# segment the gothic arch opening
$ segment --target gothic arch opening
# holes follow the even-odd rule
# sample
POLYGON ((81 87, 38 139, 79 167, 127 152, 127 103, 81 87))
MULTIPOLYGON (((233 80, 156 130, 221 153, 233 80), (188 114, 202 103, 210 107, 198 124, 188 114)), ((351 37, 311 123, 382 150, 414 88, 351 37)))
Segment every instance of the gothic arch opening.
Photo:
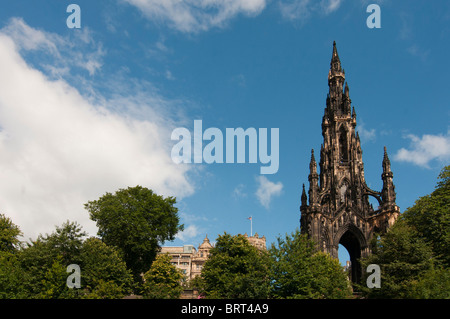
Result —
POLYGON ((369 204, 371 209, 373 209, 375 211, 379 210, 381 205, 379 199, 374 196, 369 194, 368 197, 369 204))
POLYGON ((361 265, 359 261, 361 257, 361 253, 362 249, 365 245, 364 240, 361 236, 363 235, 356 229, 350 225, 341 229, 340 233, 342 234, 338 239, 336 246, 342 245, 347 251, 349 255, 350 263, 349 276, 352 282, 356 283, 360 283, 362 272, 361 265))
POLYGON ((350 266, 346 263, 350 262, 350 256, 347 250, 343 245, 339 244, 338 249, 338 258, 340 263, 343 267, 347 267, 350 266))

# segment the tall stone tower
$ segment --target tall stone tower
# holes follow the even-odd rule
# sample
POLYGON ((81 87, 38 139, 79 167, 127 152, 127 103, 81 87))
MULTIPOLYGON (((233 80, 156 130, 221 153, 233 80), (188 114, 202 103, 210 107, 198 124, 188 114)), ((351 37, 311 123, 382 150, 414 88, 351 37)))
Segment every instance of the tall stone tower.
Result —
POLYGON ((382 163, 382 171, 381 178, 384 184, 381 192, 370 189, 365 182, 361 145, 359 135, 356 131, 356 114, 349 95, 349 87, 345 81, 345 73, 341 66, 335 42, 334 43, 328 78, 329 92, 326 99, 326 105, 322 121, 322 129, 323 141, 320 151, 319 173, 317 173, 317 165, 313 149, 311 153, 308 197, 303 184, 300 209, 301 213, 300 223, 302 232, 307 232, 312 239, 318 244, 319 249, 338 259, 338 244, 342 245, 349 251, 352 268, 351 276, 353 281, 359 282, 361 275, 361 268, 357 259, 367 256, 371 251, 369 246, 370 240, 374 232, 383 233, 393 224, 400 212, 399 207, 395 204, 396 196, 390 163, 385 147, 382 163), (369 201, 369 196, 374 197, 378 203, 378 207, 372 207, 369 201))

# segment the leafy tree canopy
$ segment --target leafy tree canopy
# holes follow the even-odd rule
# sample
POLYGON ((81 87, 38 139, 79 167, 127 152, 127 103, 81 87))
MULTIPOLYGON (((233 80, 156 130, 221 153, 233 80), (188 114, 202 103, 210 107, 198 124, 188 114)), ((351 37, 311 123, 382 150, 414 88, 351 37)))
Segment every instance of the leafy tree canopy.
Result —
POLYGON ((82 286, 86 288, 90 293, 86 296, 90 298, 115 299, 123 297, 131 292, 133 287, 133 278, 131 272, 127 267, 121 256, 120 252, 117 248, 109 246, 104 243, 99 239, 94 237, 89 237, 83 244, 80 254, 82 273, 82 286))
POLYGON ((388 232, 374 242, 372 246, 372 254, 361 261, 363 269, 366 269, 369 264, 376 264, 380 266, 381 274, 381 288, 376 288, 370 289, 364 286, 367 279, 363 278, 361 290, 370 298, 409 298, 413 286, 423 273, 429 270, 433 269, 433 254, 431 249, 414 228, 401 221, 397 221, 389 230, 388 232))
POLYGON ((277 246, 273 243, 269 252, 272 259, 271 268, 272 293, 275 298, 349 298, 352 294, 349 281, 347 276, 340 264, 339 261, 322 252, 317 252, 314 242, 308 238, 306 234, 301 234, 297 229, 295 232, 282 238, 277 238, 277 246))
POLYGON ((215 247, 210 250, 210 256, 202 269, 201 280, 202 286, 200 290, 207 298, 267 298, 270 292, 269 269, 269 261, 267 252, 259 250, 250 244, 246 238, 242 235, 232 235, 225 233, 217 238, 215 247))
POLYGON ((14 224, 11 219, 3 214, 0 214, 0 251, 6 251, 11 252, 15 251, 18 247, 20 243, 19 237, 22 233, 17 225, 14 224))
POLYGON ((23 245, 16 252, 0 251, 0 298, 36 298, 40 299, 81 298, 121 298, 130 292, 133 284, 131 272, 127 267, 121 256, 120 252, 117 248, 108 246, 99 239, 94 237, 84 240, 86 234, 78 224, 68 221, 58 228, 51 234, 39 235, 37 239, 23 245), (66 286, 69 274, 66 267, 71 264, 78 264, 81 270, 81 289, 72 289, 66 286))
POLYGON ((132 270, 135 280, 139 280, 141 274, 147 271, 155 258, 159 248, 166 240, 174 240, 176 233, 183 230, 183 225, 179 225, 178 209, 174 206, 177 200, 172 197, 164 198, 151 190, 140 186, 117 190, 116 194, 107 193, 97 200, 88 202, 84 207, 90 212, 90 218, 97 223, 99 237, 108 245, 118 247, 122 252, 128 268, 132 270))
POLYGON ((439 175, 437 184, 435 189, 431 194, 419 198, 414 205, 406 210, 401 217, 407 224, 415 228, 419 234, 427 243, 431 245, 433 251, 437 259, 448 267, 450 266, 450 165, 444 168, 439 175))
POLYGON ((412 207, 408 208, 399 218, 386 234, 375 239, 372 248, 372 255, 361 260, 364 269, 369 264, 378 264, 381 269, 381 289, 369 289, 365 287, 360 287, 368 298, 450 298, 450 270, 449 266, 450 258, 450 166, 446 166, 439 175, 436 188, 431 194, 419 198, 412 207))
POLYGON ((144 281, 142 291, 143 298, 156 299, 170 299, 179 298, 183 289, 181 283, 184 276, 180 270, 170 263, 171 259, 171 256, 167 254, 158 255, 148 271, 144 275, 144 281))

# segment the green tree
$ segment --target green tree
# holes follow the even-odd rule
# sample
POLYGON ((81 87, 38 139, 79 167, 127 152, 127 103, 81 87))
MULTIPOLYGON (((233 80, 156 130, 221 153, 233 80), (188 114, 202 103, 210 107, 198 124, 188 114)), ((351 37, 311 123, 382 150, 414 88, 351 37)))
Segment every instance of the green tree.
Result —
POLYGON ((119 249, 115 247, 108 246, 99 239, 92 237, 84 240, 86 234, 78 224, 68 221, 49 235, 39 235, 36 240, 26 243, 14 252, 6 251, 0 251, 0 298, 35 298, 39 299, 82 298, 121 298, 131 292, 134 283, 131 272, 126 266, 119 249), (69 274, 66 267, 71 264, 77 264, 81 270, 81 289, 67 287, 67 279, 69 274))
POLYGON ((167 254, 158 255, 148 271, 144 275, 144 282, 142 288, 142 294, 144 298, 155 299, 175 299, 179 298, 183 289, 181 283, 184 276, 180 270, 170 263, 171 259, 171 256, 167 254))
POLYGON ((118 299, 124 297, 124 289, 115 282, 111 280, 112 281, 105 281, 101 279, 97 281, 95 286, 92 291, 91 291, 84 296, 84 298, 89 299, 118 299))
POLYGON ((414 286, 421 277, 428 271, 432 271, 434 266, 434 261, 431 247, 423 240, 415 229, 400 219, 382 237, 375 239, 372 245, 372 254, 365 258, 361 259, 362 269, 366 269, 369 264, 376 264, 380 266, 381 276, 381 288, 374 288, 370 289, 365 286, 367 274, 363 277, 361 288, 362 292, 369 298, 411 298, 414 286))
POLYGON ((438 177, 438 181, 435 189, 431 194, 419 198, 414 205, 406 210, 401 217, 407 224, 415 228, 419 234, 432 248, 433 252, 438 260, 443 263, 446 267, 450 267, 450 166, 446 166, 441 172, 438 177))
POLYGON ((277 238, 277 246, 273 243, 269 251, 272 260, 271 267, 272 297, 277 298, 294 298, 298 299, 309 298, 347 298, 352 295, 349 280, 338 260, 333 258, 327 254, 318 252, 313 241, 308 238, 306 234, 302 234, 297 230, 284 238, 277 238))
POLYGON ((26 275, 23 281, 23 288, 27 294, 27 298, 58 298, 73 297, 78 294, 73 291, 69 291, 66 285, 66 279, 69 274, 66 271, 66 267, 71 264, 81 264, 80 251, 83 244, 83 238, 86 234, 78 223, 68 221, 60 227, 56 227, 56 229, 51 235, 39 235, 37 239, 28 243, 21 249, 17 253, 17 258, 21 269, 26 275))
POLYGON ((410 298, 427 299, 450 299, 450 268, 434 268, 436 269, 431 269, 423 273, 417 281, 415 282, 409 295, 410 298))
POLYGON ((269 269, 269 259, 267 251, 259 250, 250 244, 246 238, 242 235, 231 236, 230 234, 225 233, 217 238, 215 247, 210 250, 210 256, 206 262, 202 270, 200 284, 201 282, 200 292, 208 298, 225 298, 236 299, 247 298, 251 299, 256 298, 267 298, 270 292, 269 269))
POLYGON ((0 214, 0 251, 12 252, 16 250, 20 244, 20 240, 18 239, 22 234, 18 226, 14 224, 10 218, 3 214, 0 214))
POLYGON ((14 254, 10 252, 6 252, 0 251, 0 299, 21 299, 30 297, 30 295, 26 288, 26 283, 29 282, 29 277, 28 273, 24 271, 20 264, 17 254, 14 254))
POLYGON ((183 230, 183 225, 179 225, 178 209, 174 206, 177 200, 172 197, 164 198, 141 186, 121 189, 114 194, 107 193, 97 200, 88 202, 84 207, 89 211, 91 219, 97 223, 99 237, 108 245, 117 247, 122 251, 127 267, 131 270, 136 281, 140 281, 140 275, 148 270, 154 259, 161 244, 168 240, 174 240, 176 233, 183 230))
POLYGON ((87 292, 86 298, 105 299, 116 299, 121 298, 130 293, 133 285, 133 280, 131 272, 127 267, 120 254, 119 250, 114 247, 108 246, 98 238, 90 237, 84 242, 80 252, 81 262, 81 272, 82 286, 87 292))
POLYGON ((46 271, 40 283, 41 285, 39 293, 32 298, 43 299, 66 299, 77 298, 81 295, 79 291, 75 289, 71 289, 67 287, 66 282, 68 275, 66 271, 66 265, 62 264, 62 257, 58 256, 53 262, 50 268, 46 269, 46 271))
POLYGON ((378 264, 381 269, 381 289, 360 288, 369 297, 374 298, 378 297, 385 298, 450 298, 450 277, 449 273, 450 251, 450 166, 446 166, 439 175, 435 190, 431 194, 419 198, 414 205, 405 211, 387 233, 380 238, 376 238, 373 244, 372 255, 362 260, 363 268, 371 263, 378 264))
POLYGON ((27 275, 23 270, 20 265, 17 255, 18 250, 20 249, 21 243, 18 237, 22 234, 18 226, 14 224, 10 218, 3 214, 0 214, 0 299, 23 298, 27 297, 24 287, 24 282, 26 281, 27 275))

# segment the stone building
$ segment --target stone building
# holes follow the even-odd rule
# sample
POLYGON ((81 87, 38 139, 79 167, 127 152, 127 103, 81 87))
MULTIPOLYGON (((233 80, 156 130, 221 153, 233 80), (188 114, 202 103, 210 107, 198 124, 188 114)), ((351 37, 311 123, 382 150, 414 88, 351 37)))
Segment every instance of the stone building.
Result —
POLYGON ((199 245, 197 253, 193 256, 192 261, 191 275, 190 279, 192 279, 201 274, 201 271, 204 265, 210 254, 210 249, 213 248, 209 240, 206 236, 202 243, 202 244, 199 245))
POLYGON ((265 236, 259 237, 258 233, 255 233, 254 236, 250 236, 250 238, 245 232, 244 236, 249 242, 249 243, 257 248, 262 250, 266 250, 266 240, 265 236))
POLYGON ((167 247, 162 247, 160 253, 167 253, 172 256, 171 263, 181 270, 188 280, 195 278, 196 276, 200 274, 204 264, 209 256, 209 252, 212 247, 209 240, 207 236, 206 236, 202 244, 199 245, 198 250, 192 245, 187 245, 175 247, 165 246, 167 247))
POLYGON ((192 263, 192 259, 196 252, 196 248, 192 245, 185 245, 183 246, 173 247, 165 246, 167 247, 162 247, 160 253, 163 254, 168 253, 171 257, 171 264, 175 266, 182 271, 187 278, 191 277, 192 263))
MULTIPOLYGON (((175 246, 170 246, 162 247, 160 253, 167 253, 172 256, 171 263, 183 272, 187 279, 190 280, 201 274, 201 271, 210 254, 210 251, 213 247, 206 234, 206 236, 202 243, 198 246, 197 250, 193 245, 175 246)), ((259 249, 266 249, 266 240, 265 236, 260 237, 257 233, 255 235, 249 237, 246 233, 244 236, 252 245, 259 249)))
POLYGON ((306 232, 318 245, 321 250, 338 259, 338 248, 340 243, 348 250, 351 261, 351 277, 353 281, 359 282, 362 270, 357 260, 370 254, 371 250, 369 246, 370 240, 374 232, 383 233, 392 225, 399 215, 400 211, 396 203, 396 196, 390 162, 385 146, 382 162, 382 171, 381 178, 383 182, 383 186, 380 192, 371 189, 367 186, 364 175, 364 168, 361 145, 359 135, 356 129, 356 112, 351 102, 348 85, 345 81, 345 73, 341 66, 335 42, 334 42, 328 78, 329 92, 326 99, 326 104, 322 121, 322 129, 323 143, 320 150, 319 173, 318 173, 314 150, 311 151, 308 197, 303 184, 300 209, 301 213, 300 223, 302 232, 306 232), (369 201, 369 197, 373 197, 378 204, 374 208, 369 201))

